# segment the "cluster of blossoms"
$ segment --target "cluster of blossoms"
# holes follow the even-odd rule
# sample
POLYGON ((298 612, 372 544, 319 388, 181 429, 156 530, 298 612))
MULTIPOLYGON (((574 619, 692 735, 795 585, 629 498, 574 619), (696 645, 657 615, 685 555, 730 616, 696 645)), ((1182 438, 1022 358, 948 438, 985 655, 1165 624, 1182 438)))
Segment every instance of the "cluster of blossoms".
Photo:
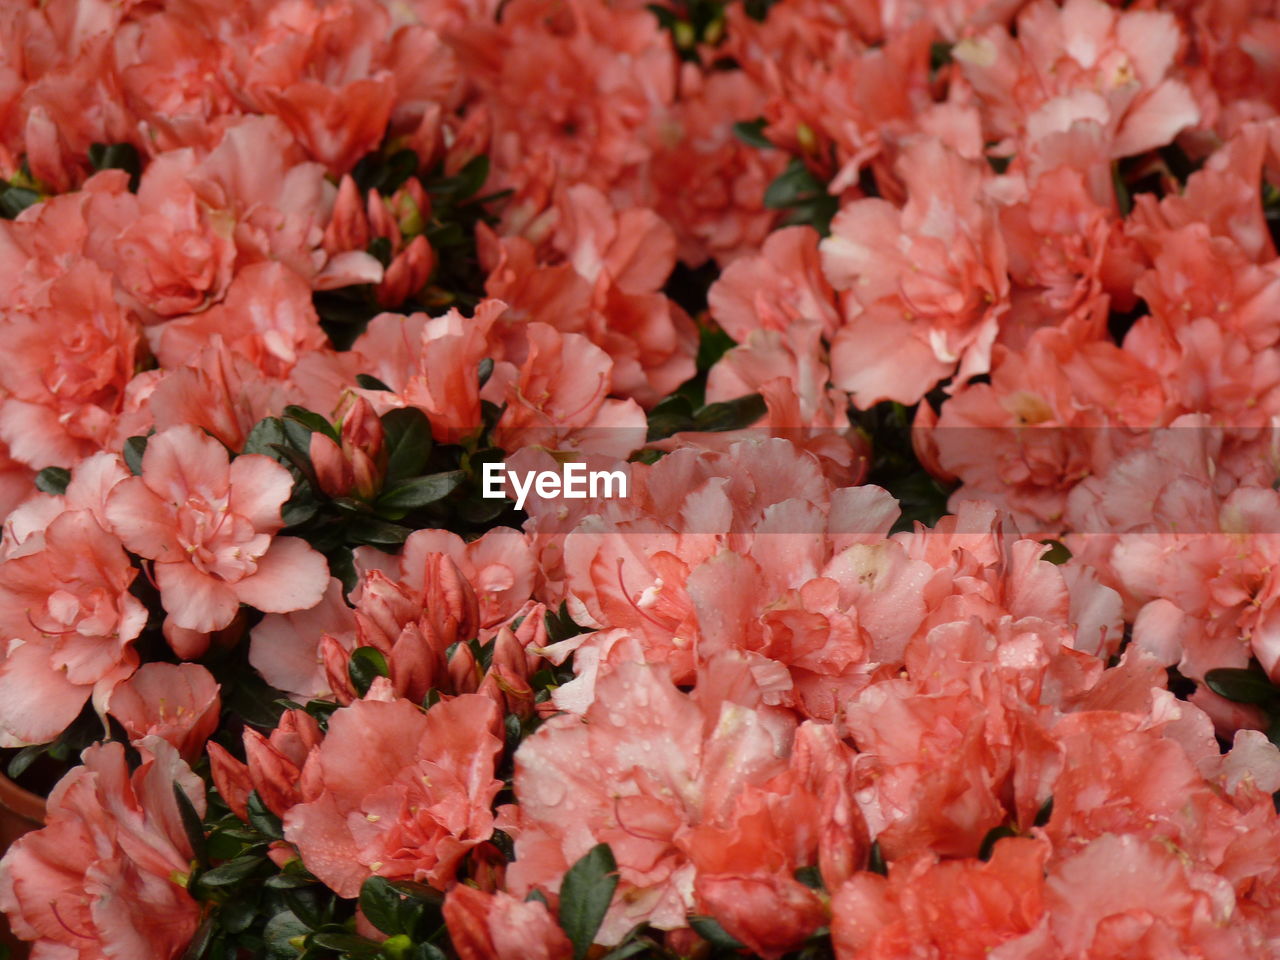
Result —
POLYGON ((244 0, 44 0, 0 9, 0 746, 10 778, 47 791, 45 822, 0 857, 0 915, 35 960, 762 958, 768 960, 1280 959, 1280 287, 1280 16, 1266 4, 1020 0, 663 0, 244 0), (488 467, 513 475, 588 467, 618 481, 578 496, 492 494, 488 467))

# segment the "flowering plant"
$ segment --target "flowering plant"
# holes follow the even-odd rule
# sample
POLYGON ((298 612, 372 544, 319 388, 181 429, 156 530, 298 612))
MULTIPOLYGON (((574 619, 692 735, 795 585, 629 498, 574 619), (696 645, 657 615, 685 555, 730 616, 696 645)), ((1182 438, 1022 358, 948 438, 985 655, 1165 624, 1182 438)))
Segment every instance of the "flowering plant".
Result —
POLYGON ((0 909, 19 949, 37 960, 360 960, 598 960, 755 957, 773 960, 1280 958, 1280 78, 1280 16, 1264 4, 1015 0, 826 4, 808 0, 509 0, 49 1, 0 9, 0 748, 9 780, 47 794, 44 821, 0 857, 0 909))

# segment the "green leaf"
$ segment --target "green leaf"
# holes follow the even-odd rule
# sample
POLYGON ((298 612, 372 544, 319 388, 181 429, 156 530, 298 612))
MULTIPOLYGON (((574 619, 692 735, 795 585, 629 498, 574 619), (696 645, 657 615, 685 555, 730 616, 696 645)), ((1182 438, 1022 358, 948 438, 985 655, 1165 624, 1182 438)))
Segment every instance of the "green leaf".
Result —
POLYGON ((745 949, 745 945, 738 941, 726 932, 717 920, 709 916, 699 915, 690 915, 688 919, 689 925, 697 934, 714 946, 722 949, 735 950, 745 949))
POLYGON ((293 446, 280 443, 274 443, 270 445, 271 453, 268 454, 278 461, 295 468, 312 487, 319 488, 319 481, 313 465, 308 454, 301 452, 293 446))
POLYGON ((407 527, 379 520, 373 517, 361 516, 352 518, 347 527, 348 540, 352 545, 369 544, 367 545, 397 547, 402 544, 413 531, 407 527))
POLYGON ((130 143, 120 143, 108 145, 103 143, 92 143, 88 151, 88 157, 95 170, 120 169, 130 174, 130 190, 136 192, 141 172, 141 162, 137 149, 130 143))
POLYGON ((290 941, 307 936, 311 930, 292 911, 284 910, 275 914, 267 923, 263 932, 263 939, 266 947, 268 960, 297 960, 301 952, 290 941))
POLYGON ((647 4, 646 7, 658 20, 661 27, 668 30, 674 26, 676 19, 674 12, 670 9, 657 4, 647 4))
POLYGON ((696 366, 699 371, 707 371, 724 356, 726 352, 736 346, 735 340, 717 324, 707 324, 700 328, 699 346, 696 361, 696 366))
POLYGON ((180 960, 200 960, 205 954, 214 936, 216 927, 214 914, 210 912, 205 915, 196 932, 186 949, 181 955, 180 960))
POLYGON ((1112 163, 1112 180, 1118 209, 1121 217, 1127 217, 1132 208, 1132 200, 1130 192, 1123 179, 1118 161, 1112 163))
POLYGON ((229 933, 234 934, 242 933, 251 926, 256 919, 258 910, 256 891, 249 887, 240 895, 220 905, 218 916, 219 925, 229 933))
POLYGON ((310 488, 303 486, 295 487, 294 493, 282 508, 281 515, 282 524, 287 528, 297 526, 309 520, 319 512, 320 504, 310 492, 310 488))
POLYGON ((430 420, 419 408, 407 407, 389 411, 381 418, 384 434, 384 440, 388 453, 387 484, 419 475, 426 466, 433 446, 430 420))
POLYGON ((200 874, 197 883, 201 887, 214 889, 233 885, 241 882, 257 871, 266 861, 262 855, 254 853, 238 857, 200 874))
POLYGON ((797 881, 814 890, 823 890, 824 886, 822 877, 819 868, 813 865, 798 867, 794 872, 794 876, 797 881))
POLYGON ((355 376, 356 383, 361 387, 365 389, 392 392, 390 387, 378 379, 370 375, 361 373, 355 376))
POLYGON ((310 886, 317 881, 311 878, 282 873, 268 878, 264 883, 265 888, 276 890, 292 890, 310 886))
POLYGON ((652 941, 644 940, 633 940, 619 946, 605 955, 601 960, 623 960, 647 950, 651 950, 656 946, 652 941))
POLYGON ((132 436, 125 440, 122 453, 125 463, 135 476, 142 474, 142 461, 149 438, 145 436, 132 436))
POLYGON ((713 403, 702 407, 694 416, 694 429, 709 432, 716 432, 741 429, 752 425, 767 413, 767 407, 761 394, 750 394, 728 401, 713 403))
POLYGON ((9 779, 16 780, 29 768, 31 764, 48 750, 48 744, 29 745, 21 749, 11 758, 7 767, 7 775, 9 779))
POLYGON ((1280 694, 1280 690, 1275 687, 1261 671, 1250 669, 1221 668, 1207 671, 1204 681, 1213 692, 1233 702, 1257 704, 1263 703, 1280 694))
POLYGON ((762 133, 768 124, 765 118, 761 117, 751 121, 740 121, 733 125, 733 134, 742 142, 749 146, 765 149, 771 149, 775 145, 762 133))
POLYGON ((391 935, 401 934, 405 932, 401 925, 399 910, 403 899, 402 894, 394 888, 387 879, 377 876, 371 876, 362 885, 359 897, 359 906, 366 919, 382 932, 391 935))
POLYGON ((297 405, 287 405, 283 411, 285 416, 302 424, 312 432, 319 432, 338 442, 340 438, 338 431, 326 417, 297 405))
POLYGON ((434 939, 444 924, 442 909, 444 898, 443 894, 429 886, 411 881, 390 881, 389 885, 392 891, 404 897, 398 903, 396 921, 398 928, 412 939, 419 942, 434 939))
POLYGON ((60 495, 64 493, 71 478, 71 473, 67 468, 52 466, 43 469, 37 473, 34 481, 36 488, 42 492, 55 495, 60 495))
POLYGON ((616 862, 608 844, 598 844, 591 849, 567 871, 562 881, 560 892, 559 921, 574 947, 574 960, 584 960, 607 911, 618 883, 616 862))
POLYGON ((1034 820, 1033 825, 1037 827, 1043 827, 1047 825, 1052 816, 1054 805, 1054 799, 1051 795, 1041 807, 1034 820))
POLYGON ((489 168, 489 160, 487 156, 481 155, 472 159, 455 175, 441 179, 427 186, 428 191, 434 193, 450 194, 457 199, 463 199, 475 196, 480 190, 488 178, 489 168))
POLYGON ((1001 839, 1018 836, 1017 830, 1007 825, 1002 825, 991 829, 985 836, 980 846, 978 857, 984 861, 988 861, 992 855, 995 846, 1001 839))
POLYGON ((363 697, 377 677, 389 677, 389 668, 385 656, 376 647, 366 646, 355 649, 351 654, 348 664, 348 674, 357 692, 363 697))
POLYGON ((428 475, 411 480, 388 491, 378 498, 377 505, 378 509, 397 510, 411 510, 441 500, 462 484, 466 478, 465 472, 457 470, 428 475))
POLYGON ((887 876, 887 865, 884 859, 883 852, 879 844, 878 840, 872 842, 869 854, 868 870, 883 876, 887 876))
POLYGON ((183 827, 193 851, 193 855, 198 867, 202 869, 207 866, 208 860, 206 837, 202 820, 188 796, 176 780, 172 785, 173 793, 183 827))
POLYGON ((419 158, 415 151, 408 149, 400 149, 388 157, 384 166, 384 174, 379 189, 384 196, 396 192, 416 171, 419 164, 419 158))
POLYGON ((802 160, 796 158, 791 161, 786 169, 767 187, 764 198, 764 205, 771 209, 785 209, 791 207, 804 200, 822 196, 826 191, 824 185, 819 182, 802 160))
POLYGON ((1049 545, 1050 549, 1045 553, 1042 559, 1058 565, 1065 563, 1070 559, 1072 555, 1069 549, 1061 541, 1049 539, 1040 542, 1049 545))
POLYGON ((692 429, 694 420, 693 406, 684 395, 675 394, 661 400, 649 413, 647 438, 649 442, 660 440, 682 431, 692 429))
POLYGON ((367 252, 380 262, 384 268, 389 267, 393 256, 393 251, 390 239, 384 236, 376 236, 367 244, 367 252))
POLYGON ((250 431, 243 446, 241 454, 259 454, 267 456, 274 460, 279 460, 280 456, 276 446, 283 446, 288 442, 282 419, 275 417, 267 417, 256 423, 250 431))
POLYGON ((333 701, 314 699, 309 701, 304 708, 308 714, 317 719, 322 725, 327 724, 328 719, 340 706, 333 701))
POLYGON ((250 792, 246 804, 250 825, 261 834, 271 840, 283 840, 284 836, 281 819, 265 806, 259 793, 255 790, 250 792))
POLYGON ((35 191, 28 188, 17 186, 9 186, 0 193, 0 217, 7 219, 14 219, 24 210, 41 200, 41 195, 35 191))
POLYGON ((478 382, 481 389, 485 386, 492 374, 495 366, 494 361, 491 357, 486 357, 479 362, 478 369, 478 382))
POLYGON ((381 953, 380 945, 376 942, 354 934, 324 931, 313 934, 309 937, 311 945, 339 952, 349 957, 379 957, 381 953))

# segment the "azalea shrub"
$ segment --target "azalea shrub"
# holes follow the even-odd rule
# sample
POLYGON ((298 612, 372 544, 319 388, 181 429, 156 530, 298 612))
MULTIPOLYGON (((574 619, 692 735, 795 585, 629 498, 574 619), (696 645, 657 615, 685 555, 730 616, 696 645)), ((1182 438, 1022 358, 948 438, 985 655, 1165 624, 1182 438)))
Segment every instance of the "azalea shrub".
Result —
POLYGON ((0 748, 7 777, 46 796, 46 819, 0 858, 0 912, 35 960, 625 960, 936 960, 1280 959, 1280 14, 1268 4, 1022 0, 659 0, 244 0, 13 1, 0 11, 0 748))

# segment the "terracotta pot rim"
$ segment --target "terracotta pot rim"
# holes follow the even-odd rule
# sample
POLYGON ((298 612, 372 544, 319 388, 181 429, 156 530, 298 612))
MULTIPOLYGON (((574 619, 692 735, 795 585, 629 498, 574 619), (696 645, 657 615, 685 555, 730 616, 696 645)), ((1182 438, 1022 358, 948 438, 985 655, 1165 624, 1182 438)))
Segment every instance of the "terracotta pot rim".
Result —
POLYGON ((0 807, 36 825, 43 825, 45 816, 45 803, 44 799, 20 786, 0 773, 0 807))

